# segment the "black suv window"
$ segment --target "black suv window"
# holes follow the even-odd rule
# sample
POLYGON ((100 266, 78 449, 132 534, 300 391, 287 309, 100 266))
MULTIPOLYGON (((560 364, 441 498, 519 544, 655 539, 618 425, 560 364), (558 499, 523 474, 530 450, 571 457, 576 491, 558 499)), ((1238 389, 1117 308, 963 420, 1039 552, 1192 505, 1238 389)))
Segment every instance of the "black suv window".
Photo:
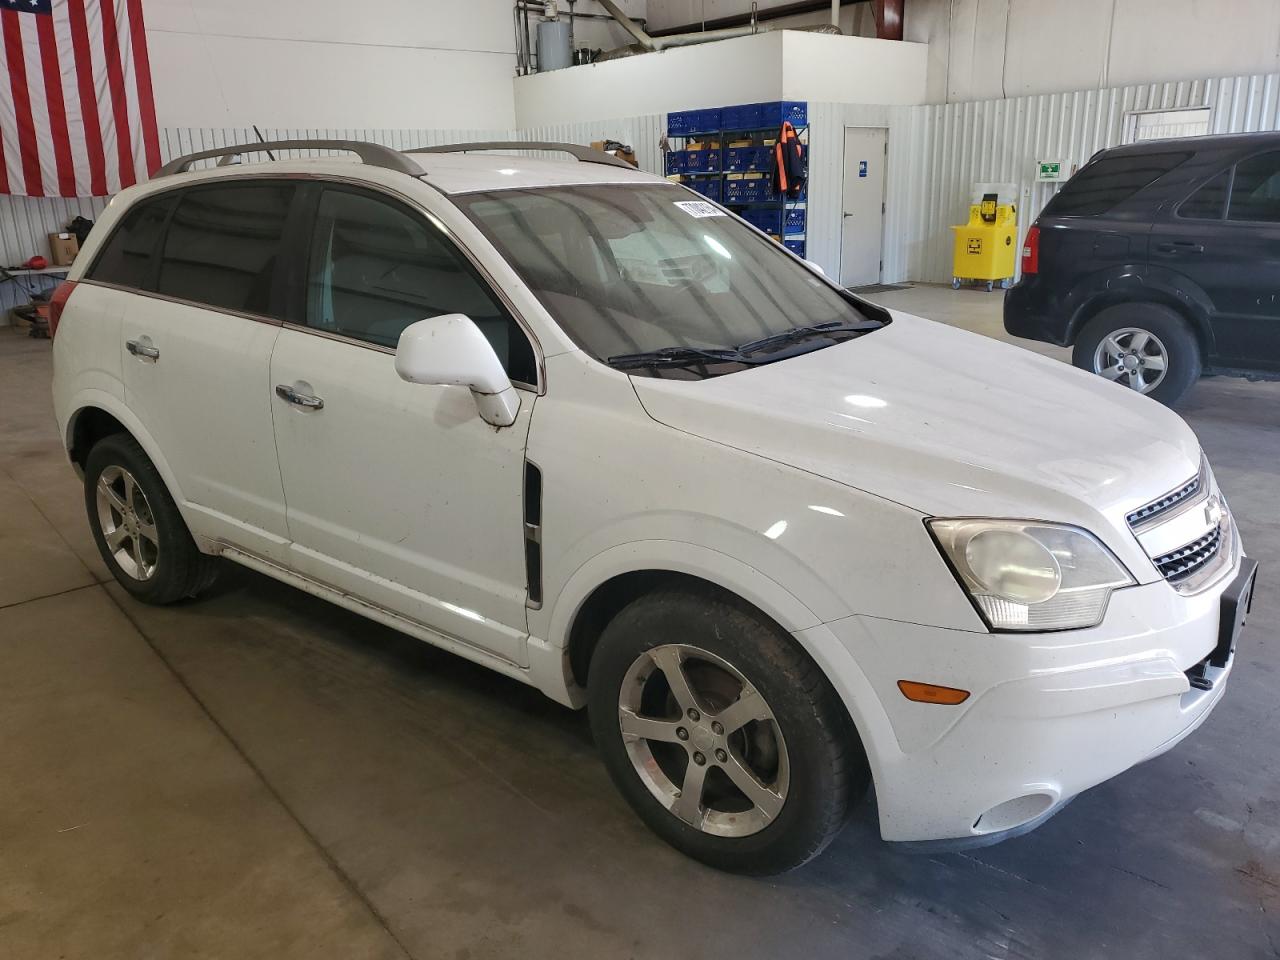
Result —
POLYGON ((1230 169, 1215 176, 1205 183, 1178 207, 1177 213, 1181 218, 1218 220, 1222 219, 1226 201, 1228 185, 1230 178, 1230 169))
POLYGON ((147 288, 151 277, 155 249, 174 199, 173 194, 139 202, 126 213, 86 275, 89 279, 131 288, 147 288))
POLYGON ((248 313, 267 315, 271 308, 271 291, 284 228, 295 187, 285 182, 221 184, 195 188, 183 193, 165 236, 156 291, 162 294, 201 304, 248 313))
POLYGON ((1228 220, 1280 222, 1280 151, 1273 151, 1244 160, 1237 164, 1233 183, 1228 211, 1228 220))
POLYGON ((1080 170, 1047 205, 1044 214, 1055 216, 1097 216, 1105 213, 1186 161, 1192 155, 1187 152, 1127 154, 1101 158, 1090 163, 1080 170))
POLYGON ((309 326, 387 347, 395 347, 403 329, 420 319, 460 312, 472 319, 487 337, 512 380, 536 383, 532 349, 524 334, 462 254, 438 230, 397 203, 360 192, 330 188, 321 194, 310 252, 306 298, 306 321, 309 326))

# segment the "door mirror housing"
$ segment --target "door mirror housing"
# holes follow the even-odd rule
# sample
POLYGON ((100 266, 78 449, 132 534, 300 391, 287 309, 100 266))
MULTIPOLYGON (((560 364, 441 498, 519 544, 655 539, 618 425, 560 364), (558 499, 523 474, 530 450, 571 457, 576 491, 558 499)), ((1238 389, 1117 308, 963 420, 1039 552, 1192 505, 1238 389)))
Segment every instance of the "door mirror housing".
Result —
POLYGON ((822 266, 814 261, 806 259, 804 262, 809 268, 818 274, 825 277, 826 276, 825 271, 822 266))
POLYGON ((395 356, 395 369, 400 378, 411 383, 466 386, 471 390, 481 417, 493 426, 504 427, 514 423, 520 406, 520 399, 492 346, 472 320, 463 314, 449 314, 418 321, 408 326, 400 335, 395 356))

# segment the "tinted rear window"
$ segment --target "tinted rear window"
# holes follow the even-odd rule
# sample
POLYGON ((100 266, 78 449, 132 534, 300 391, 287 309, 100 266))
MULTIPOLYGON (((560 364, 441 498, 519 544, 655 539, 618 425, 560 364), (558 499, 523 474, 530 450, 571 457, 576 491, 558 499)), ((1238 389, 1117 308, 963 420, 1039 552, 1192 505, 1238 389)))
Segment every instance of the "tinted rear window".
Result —
POLYGON ((166 218, 173 202, 173 195, 140 202, 127 213, 109 239, 87 275, 88 279, 134 288, 145 288, 150 280, 156 246, 166 218))
POLYGON ((164 241, 157 291, 161 294, 225 309, 264 315, 269 312, 274 273, 294 186, 282 183, 256 183, 197 188, 184 193, 174 214, 164 241))
POLYGON ((1088 164, 1075 175, 1046 207, 1045 214, 1055 216, 1094 216, 1104 214, 1178 166, 1192 155, 1188 152, 1168 152, 1164 153, 1131 154, 1101 158, 1088 164))

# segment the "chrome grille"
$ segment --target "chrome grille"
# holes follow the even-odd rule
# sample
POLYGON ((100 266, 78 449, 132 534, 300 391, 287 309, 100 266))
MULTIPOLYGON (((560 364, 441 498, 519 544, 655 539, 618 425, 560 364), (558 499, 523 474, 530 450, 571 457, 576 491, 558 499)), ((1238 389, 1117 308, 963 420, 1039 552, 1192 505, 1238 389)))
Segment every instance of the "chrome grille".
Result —
POLYGON ((1172 584, 1176 584, 1190 577, 1215 558, 1221 549, 1223 541, 1223 526, 1220 524, 1208 533, 1192 542, 1166 554, 1152 559, 1153 563, 1164 578, 1172 584))
POLYGON ((1135 531, 1150 524, 1155 520, 1175 507, 1193 497, 1199 492, 1202 484, 1203 470, 1202 472, 1182 486, 1147 504, 1127 514, 1126 520, 1130 528, 1135 531))

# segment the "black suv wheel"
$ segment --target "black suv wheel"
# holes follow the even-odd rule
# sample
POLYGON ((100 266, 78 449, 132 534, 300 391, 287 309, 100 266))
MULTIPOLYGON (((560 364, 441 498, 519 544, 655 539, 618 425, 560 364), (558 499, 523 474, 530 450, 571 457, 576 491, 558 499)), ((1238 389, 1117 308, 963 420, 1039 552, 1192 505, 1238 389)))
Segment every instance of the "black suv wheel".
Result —
POLYGON ((1177 403, 1201 374, 1201 357, 1197 338, 1185 319, 1171 308, 1151 303, 1125 303, 1106 308, 1085 325, 1074 346, 1073 364, 1170 406, 1177 403))

